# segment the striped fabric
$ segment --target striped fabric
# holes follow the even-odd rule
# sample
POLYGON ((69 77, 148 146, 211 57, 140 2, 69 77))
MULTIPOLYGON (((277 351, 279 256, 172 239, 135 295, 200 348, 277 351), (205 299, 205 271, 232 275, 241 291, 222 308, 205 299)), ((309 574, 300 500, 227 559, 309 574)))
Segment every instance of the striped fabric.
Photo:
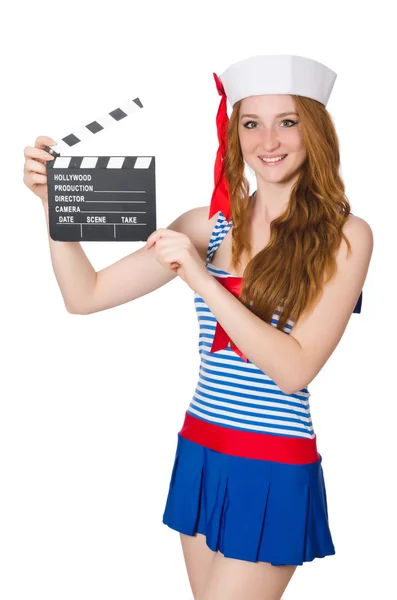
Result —
MULTIPOLYGON (((308 438, 312 439, 316 437, 312 425, 309 402, 310 394, 307 387, 294 394, 285 394, 272 379, 250 361, 246 362, 229 347, 210 354, 217 321, 200 295, 195 291, 194 302, 199 324, 199 339, 198 346, 200 357, 199 379, 192 399, 186 413, 198 419, 232 429, 283 436, 308 438)), ((210 261, 233 223, 220 212, 209 242, 207 254, 206 267, 210 273, 217 277, 237 277, 212 265, 210 261)), ((284 327, 284 332, 289 335, 294 322, 291 318, 284 327)), ((277 326, 280 311, 275 311, 271 324, 277 326)))

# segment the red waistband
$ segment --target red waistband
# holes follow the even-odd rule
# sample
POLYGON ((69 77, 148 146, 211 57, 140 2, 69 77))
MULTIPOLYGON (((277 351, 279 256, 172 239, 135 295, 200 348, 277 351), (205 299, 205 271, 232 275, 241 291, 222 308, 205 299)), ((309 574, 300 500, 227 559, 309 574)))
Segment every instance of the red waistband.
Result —
POLYGON ((233 429, 210 423, 194 417, 186 412, 183 426, 179 433, 182 437, 216 451, 227 454, 246 458, 259 459, 292 464, 309 464, 317 461, 320 457, 317 451, 316 438, 291 437, 279 435, 273 435, 233 429))

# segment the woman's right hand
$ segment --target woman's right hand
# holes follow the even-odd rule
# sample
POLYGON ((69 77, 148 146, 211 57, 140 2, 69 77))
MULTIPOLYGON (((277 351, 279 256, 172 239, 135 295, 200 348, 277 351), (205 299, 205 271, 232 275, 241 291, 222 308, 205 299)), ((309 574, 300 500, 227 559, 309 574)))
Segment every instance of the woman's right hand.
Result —
POLYGON ((26 186, 38 196, 42 199, 43 204, 48 205, 48 194, 46 170, 46 161, 55 159, 54 157, 43 149, 44 145, 51 146, 57 144, 52 138, 45 136, 39 136, 36 140, 34 147, 30 146, 25 147, 24 152, 25 159, 24 168, 24 176, 23 180, 26 186))

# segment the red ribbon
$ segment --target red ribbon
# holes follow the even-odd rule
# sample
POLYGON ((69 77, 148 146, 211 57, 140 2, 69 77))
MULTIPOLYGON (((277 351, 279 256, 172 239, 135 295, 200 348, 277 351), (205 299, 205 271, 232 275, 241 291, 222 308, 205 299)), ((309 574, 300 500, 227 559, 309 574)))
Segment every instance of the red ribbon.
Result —
POLYGON ((214 188, 210 204, 209 219, 219 211, 221 210, 228 222, 230 219, 230 200, 227 181, 225 175, 225 160, 227 149, 227 128, 229 120, 226 107, 227 99, 225 91, 222 82, 214 72, 213 74, 219 95, 222 95, 216 118, 217 132, 219 144, 216 157, 214 171, 214 188))
MULTIPOLYGON (((227 348, 230 342, 231 349, 236 353, 247 363, 248 359, 233 342, 220 324, 221 323, 217 322, 213 341, 210 353, 227 348)), ((214 277, 220 283, 237 298, 240 294, 242 281, 242 277, 221 277, 223 278, 214 277)))

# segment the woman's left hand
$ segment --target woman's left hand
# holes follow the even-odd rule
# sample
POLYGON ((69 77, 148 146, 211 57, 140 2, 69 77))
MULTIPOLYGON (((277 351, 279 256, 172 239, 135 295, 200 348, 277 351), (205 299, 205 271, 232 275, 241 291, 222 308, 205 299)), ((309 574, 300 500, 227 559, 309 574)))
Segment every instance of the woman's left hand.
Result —
POLYGON ((170 269, 184 280, 194 292, 200 293, 200 290, 212 277, 206 268, 195 247, 188 236, 182 233, 167 229, 161 228, 152 233, 147 239, 145 248, 149 249, 155 244, 156 259, 164 266, 170 269))

